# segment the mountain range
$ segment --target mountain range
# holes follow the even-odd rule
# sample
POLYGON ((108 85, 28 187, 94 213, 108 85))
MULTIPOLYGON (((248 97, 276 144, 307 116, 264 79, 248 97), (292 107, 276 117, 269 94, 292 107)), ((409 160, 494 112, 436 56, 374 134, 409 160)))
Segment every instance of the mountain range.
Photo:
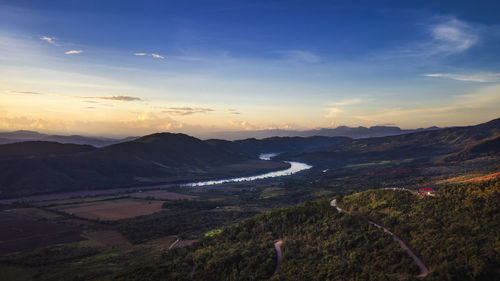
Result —
MULTIPOLYGON (((276 137, 311 137, 315 136, 332 137, 336 137, 341 136, 355 139, 397 135, 415 132, 438 130, 439 128, 434 126, 429 128, 407 129, 400 129, 399 127, 391 126, 354 127, 340 126, 336 128, 325 128, 301 131, 297 130, 263 130, 235 131, 217 132, 206 134, 199 136, 203 139, 243 140, 252 138, 256 139, 260 139, 276 137)), ((132 140, 138 138, 137 136, 131 136, 124 138, 92 137, 77 135, 53 135, 40 133, 35 131, 20 130, 9 132, 0 132, 0 144, 4 144, 28 141, 50 141, 62 143, 87 144, 97 147, 102 147, 108 145, 132 140)))
POLYGON ((452 161, 481 154, 498 155, 497 143, 500 132, 500 118, 489 122, 473 126, 435 129, 392 136, 353 139, 346 137, 275 137, 263 139, 249 139, 234 141, 212 139, 202 140, 184 134, 158 133, 102 147, 96 147, 86 144, 65 144, 43 141, 32 141, 0 145, 0 191, 3 198, 59 191, 70 191, 86 189, 102 189, 122 187, 174 183, 252 175, 273 170, 284 169, 290 165, 282 160, 294 160, 307 163, 321 169, 340 169, 378 165, 409 163, 428 163, 436 161, 452 161), (282 153, 271 161, 265 161, 258 158, 260 153, 282 153))
POLYGON ((45 134, 33 131, 23 130, 7 132, 0 132, 0 144, 5 144, 21 142, 28 141, 46 141, 62 143, 67 143, 87 145, 91 145, 96 147, 100 147, 117 143, 128 141, 138 137, 129 137, 121 139, 108 138, 104 137, 89 137, 77 135, 63 136, 65 135, 55 135, 45 134))
POLYGON ((336 128, 325 128, 310 130, 283 130, 279 129, 263 130, 233 131, 218 132, 206 135, 205 138, 214 138, 230 140, 238 140, 250 138, 260 139, 274 137, 300 137, 323 136, 333 137, 338 136, 342 136, 356 139, 361 138, 365 138, 397 135, 410 133, 437 130, 441 128, 434 126, 426 128, 410 129, 404 129, 394 126, 379 126, 365 127, 361 126, 357 127, 340 126, 336 128))
POLYGON ((276 138, 269 140, 249 140, 238 142, 215 140, 204 141, 184 134, 157 133, 132 140, 97 148, 90 145, 70 144, 42 141, 30 141, 0 145, 0 187, 1 197, 11 197, 59 191, 70 191, 90 189, 98 189, 196 181, 207 179, 253 175, 269 171, 288 168, 289 164, 279 161, 267 161, 258 159, 259 153, 276 151, 291 152, 302 152, 326 147, 349 139, 324 137, 304 138, 276 138))

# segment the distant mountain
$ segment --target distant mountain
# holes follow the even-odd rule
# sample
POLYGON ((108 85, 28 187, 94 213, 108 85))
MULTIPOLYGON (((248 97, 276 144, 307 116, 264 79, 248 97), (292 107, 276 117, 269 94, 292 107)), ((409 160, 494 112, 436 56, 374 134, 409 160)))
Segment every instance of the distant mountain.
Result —
POLYGON ((224 141, 204 141, 182 134, 159 133, 146 136, 130 141, 98 148, 89 145, 63 144, 54 142, 32 141, 0 145, 0 197, 11 197, 50 192, 90 189, 100 189, 180 182, 258 174, 272 170, 288 168, 288 163, 260 160, 252 153, 245 153, 246 149, 235 149, 231 144, 224 141))
POLYGON ((434 127, 405 130, 398 127, 390 126, 354 127, 340 126, 336 128, 324 128, 313 130, 300 131, 294 130, 265 130, 243 131, 236 131, 218 132, 205 136, 211 138, 216 138, 230 140, 236 140, 252 138, 260 139, 274 137, 301 137, 322 136, 333 137, 340 136, 352 138, 364 138, 388 136, 417 132, 437 130, 441 128, 433 126, 434 127))
POLYGON ((395 162, 431 161, 438 160, 443 157, 479 143, 488 139, 500 135, 500 118, 476 126, 456 127, 391 136, 361 139, 357 139, 343 142, 320 151, 301 153, 293 155, 282 155, 277 158, 295 159, 318 165, 323 165, 334 167, 367 163, 373 163, 378 161, 395 162))
POLYGON ((62 144, 54 142, 36 141, 29 141, 27 142, 22 142, 3 145, 0 145, 0 159, 19 158, 25 158, 50 157, 54 157, 67 154, 75 154, 94 151, 96 149, 92 146, 88 145, 66 144, 62 144))
POLYGON ((22 142, 27 141, 43 141, 63 143, 69 143, 87 145, 91 145, 96 147, 100 147, 108 145, 128 141, 134 139, 138 137, 129 137, 122 139, 117 139, 101 137, 88 137, 77 135, 64 136, 62 135, 52 135, 44 134, 33 131, 19 130, 20 131, 6 132, 0 132, 0 144, 5 144, 22 142))
POLYGON ((293 153, 311 151, 327 148, 328 147, 351 139, 347 137, 334 137, 315 136, 311 137, 274 137, 262 139, 257 139, 253 138, 235 141, 217 140, 208 140, 206 141, 215 145, 228 147, 232 150, 251 155, 258 155, 262 153, 284 153, 282 152, 293 153))

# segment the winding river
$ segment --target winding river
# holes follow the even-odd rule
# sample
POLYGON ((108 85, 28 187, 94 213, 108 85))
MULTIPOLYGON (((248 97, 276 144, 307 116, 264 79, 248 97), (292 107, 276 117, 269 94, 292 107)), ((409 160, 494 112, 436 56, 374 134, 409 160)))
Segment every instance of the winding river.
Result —
MULTIPOLYGON (((290 167, 284 170, 270 172, 258 175, 252 176, 232 178, 227 179, 215 180, 204 181, 185 184, 183 186, 193 187, 197 187, 211 185, 235 182, 240 182, 257 180, 291 175, 304 170, 310 169, 312 166, 304 163, 289 161, 283 161, 290 164, 290 167)), ((273 157, 279 154, 277 153, 265 153, 267 154, 262 154, 258 157, 262 160, 271 160, 272 156, 273 157)))
MULTIPOLYGON (((35 202, 51 200, 56 200, 74 198, 89 196, 106 195, 127 192, 134 192, 138 190, 143 190, 164 189, 169 187, 178 186, 178 184, 165 184, 165 185, 133 187, 97 190, 82 190, 78 191, 57 193, 34 195, 23 197, 0 200, 0 204, 10 204, 16 202, 20 202, 24 201, 35 202)), ((265 173, 260 175, 245 177, 232 178, 219 180, 215 180, 196 182, 184 184, 180 186, 194 187, 198 187, 226 183, 250 181, 269 178, 291 175, 304 170, 310 169, 312 166, 300 162, 284 161, 291 165, 288 169, 265 173)), ((278 155, 278 153, 270 153, 266 154, 261 154, 259 159, 266 160, 271 160, 272 157, 278 155)))

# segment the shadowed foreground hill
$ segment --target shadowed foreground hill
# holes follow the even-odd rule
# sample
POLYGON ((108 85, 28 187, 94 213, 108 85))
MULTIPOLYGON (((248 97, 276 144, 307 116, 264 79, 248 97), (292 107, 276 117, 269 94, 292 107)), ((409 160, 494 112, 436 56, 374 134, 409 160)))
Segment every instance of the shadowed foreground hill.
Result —
POLYGON ((147 184, 196 180, 215 177, 253 174, 288 167, 284 163, 268 161, 263 161, 253 157, 229 150, 221 146, 217 146, 183 134, 162 133, 146 136, 132 141, 99 148, 89 146, 52 143, 48 142, 29 142, 10 144, 0 146, 0 189, 2 197, 26 195, 38 193, 87 189, 96 189, 147 184))

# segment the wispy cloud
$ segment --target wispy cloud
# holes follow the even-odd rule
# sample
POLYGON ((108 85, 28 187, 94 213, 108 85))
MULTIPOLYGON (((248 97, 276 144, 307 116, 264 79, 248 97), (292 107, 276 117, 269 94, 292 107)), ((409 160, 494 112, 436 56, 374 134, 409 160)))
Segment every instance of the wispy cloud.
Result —
POLYGON ((58 40, 54 37, 45 36, 41 36, 40 39, 49 43, 53 45, 58 45, 57 41, 55 40, 58 40))
POLYGON ((98 99, 105 100, 122 101, 127 101, 125 102, 132 101, 142 101, 142 99, 138 97, 128 96, 85 96, 87 97, 82 97, 80 98, 91 99, 98 99))
POLYGON ((331 105, 334 106, 343 106, 355 104, 361 103, 363 100, 359 98, 353 98, 355 99, 350 99, 337 102, 333 102, 329 104, 331 105))
POLYGON ((434 41, 435 53, 453 54, 465 51, 478 43, 479 39, 479 31, 471 25, 459 20, 455 18, 449 18, 442 22, 428 27, 434 41))
POLYGON ((242 114, 236 109, 228 109, 228 112, 231 114, 237 115, 242 114))
POLYGON ((240 129, 249 130, 254 130, 258 129, 257 127, 247 121, 243 121, 229 120, 228 123, 232 126, 240 129))
POLYGON ((462 118, 467 115, 471 118, 484 118, 478 112, 484 113, 488 112, 493 118, 498 117, 498 108, 500 108, 500 85, 494 85, 480 89, 476 92, 470 94, 454 96, 454 99, 443 105, 412 108, 403 108, 399 107, 382 109, 378 112, 373 114, 360 115, 352 116, 357 119, 371 122, 404 121, 411 122, 428 120, 433 123, 436 120, 457 120, 458 117, 462 118))
POLYGON ((433 23, 429 24, 422 24, 424 33, 428 37, 418 41, 412 41, 400 46, 381 56, 382 59, 393 58, 416 57, 447 56, 464 52, 476 45, 480 42, 482 30, 481 26, 465 22, 454 17, 436 17, 433 23))
POLYGON ((334 117, 339 113, 343 112, 343 110, 337 107, 329 107, 327 108, 326 109, 326 114, 323 116, 326 118, 330 118, 334 117))
POLYGON ((161 55, 154 53, 150 53, 152 54, 141 52, 137 52, 139 53, 134 53, 135 56, 150 56, 154 58, 161 59, 165 59, 165 57, 161 55))
POLYGON ((42 95, 42 93, 29 91, 17 91, 7 90, 9 91, 5 91, 9 94, 13 94, 30 95, 42 95))
POLYGON ((68 55, 75 54, 79 54, 83 52, 82 50, 71 50, 64 53, 68 55))
POLYGON ((152 53, 151 56, 155 58, 162 59, 166 58, 158 54, 152 53))
POLYGON ((365 101, 364 100, 360 98, 351 98, 353 99, 349 99, 336 102, 332 102, 328 103, 328 105, 325 110, 326 112, 324 115, 325 118, 331 118, 336 116, 340 113, 344 112, 344 110, 340 108, 343 107, 361 103, 365 101))
POLYGON ((185 116, 186 115, 190 115, 198 113, 205 113, 214 111, 213 109, 209 108, 202 108, 182 107, 171 107, 167 110, 163 110, 164 113, 168 113, 169 114, 185 116))
POLYGON ((422 76, 437 78, 444 78, 456 80, 460 81, 475 82, 487 83, 488 82, 496 82, 500 81, 500 73, 484 73, 468 74, 464 74, 442 73, 432 73, 430 74, 425 74, 422 76))
POLYGON ((321 61, 321 58, 317 55, 309 51, 301 50, 290 50, 285 52, 284 51, 283 59, 284 61, 294 63, 317 63, 321 61))

